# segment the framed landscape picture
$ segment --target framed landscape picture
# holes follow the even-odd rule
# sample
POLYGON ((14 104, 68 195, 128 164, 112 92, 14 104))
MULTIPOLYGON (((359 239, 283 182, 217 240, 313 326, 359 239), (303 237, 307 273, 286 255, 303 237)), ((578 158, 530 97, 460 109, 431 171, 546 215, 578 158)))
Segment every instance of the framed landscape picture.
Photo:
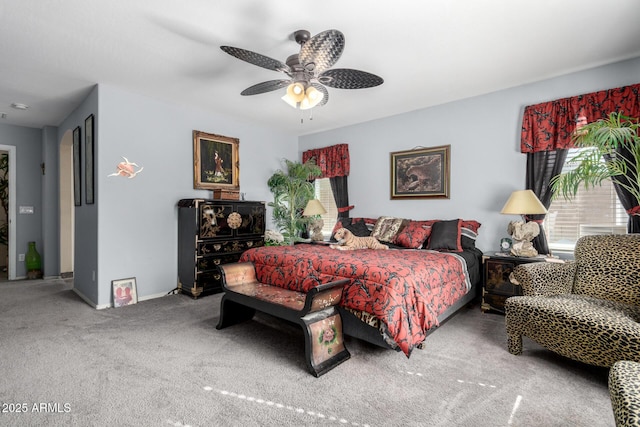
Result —
POLYGON ((194 130, 193 135, 194 169, 194 189, 218 189, 239 190, 239 139, 220 135, 212 134, 194 130))
POLYGON ((450 166, 450 145, 395 152, 391 152, 391 199, 424 198, 449 198, 450 166))

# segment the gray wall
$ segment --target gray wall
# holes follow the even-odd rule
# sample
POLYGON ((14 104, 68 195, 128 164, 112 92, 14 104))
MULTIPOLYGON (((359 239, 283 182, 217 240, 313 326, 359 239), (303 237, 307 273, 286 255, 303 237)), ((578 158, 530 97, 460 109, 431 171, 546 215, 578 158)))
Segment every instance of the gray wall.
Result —
MULTIPOLYGON (((57 143, 55 147, 57 159, 59 154, 59 148, 63 135, 79 126, 81 130, 81 205, 74 208, 75 222, 74 251, 74 286, 79 293, 94 304, 98 304, 99 288, 92 272, 98 270, 98 214, 99 198, 95 197, 95 204, 89 205, 85 204, 84 149, 84 140, 85 136, 84 121, 90 114, 99 115, 98 106, 98 87, 96 86, 82 104, 59 125, 58 130, 57 143)), ((59 228, 59 220, 58 209, 55 214, 51 211, 51 215, 56 217, 56 228, 59 228)), ((95 120, 95 135, 99 127, 99 120, 95 120)), ((59 253, 57 266, 59 271, 59 253)), ((96 140, 93 145, 98 145, 96 140)))
MULTIPOLYGON (((98 87, 99 113, 97 118, 96 151, 98 162, 96 168, 97 196, 97 266, 75 263, 76 277, 89 281, 92 277, 92 269, 97 268, 98 306, 107 305, 111 302, 111 280, 136 277, 139 297, 162 296, 177 286, 177 200, 184 198, 212 198, 211 191, 193 189, 193 148, 192 131, 196 130, 239 138, 240 180, 241 191, 246 193, 247 200, 270 201, 272 196, 266 185, 269 176, 281 165, 281 158, 295 158, 297 154, 297 138, 232 118, 162 102, 105 85, 98 87), (109 177, 123 157, 145 168, 136 178, 109 177)), ((82 234, 95 232, 83 227, 82 234)))
POLYGON ((39 129, 0 124, 0 145, 16 146, 16 206, 13 207, 16 213, 16 236, 14 236, 16 243, 16 270, 15 274, 17 278, 26 277, 25 261, 19 262, 17 254, 26 254, 29 241, 35 241, 39 253, 45 266, 47 262, 47 254, 43 249, 43 233, 42 229, 43 219, 42 174, 40 165, 43 161, 43 130, 39 129), (18 206, 34 206, 34 214, 18 214, 18 206))
POLYGON ((475 219, 482 223, 477 244, 483 251, 497 251, 500 237, 505 237, 508 222, 519 218, 499 214, 501 209, 512 191, 524 188, 526 156, 519 152, 522 112, 527 105, 640 82, 640 58, 565 76, 396 116, 321 133, 301 137, 299 141, 300 156, 304 150, 348 142, 351 156, 351 173, 349 177, 350 204, 356 205, 350 216, 378 217, 383 214, 414 219, 450 219, 454 218, 475 219), (390 200, 390 152, 408 150, 420 146, 427 147, 451 144, 451 198, 442 200, 430 199, 390 200))

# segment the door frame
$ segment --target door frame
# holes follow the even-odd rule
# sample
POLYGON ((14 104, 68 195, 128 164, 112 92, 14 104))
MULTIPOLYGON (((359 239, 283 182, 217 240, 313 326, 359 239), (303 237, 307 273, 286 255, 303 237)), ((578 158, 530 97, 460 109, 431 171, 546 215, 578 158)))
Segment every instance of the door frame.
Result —
POLYGON ((9 224, 8 235, 8 255, 7 276, 8 280, 16 280, 16 225, 16 179, 17 175, 16 166, 16 146, 6 145, 0 145, 0 151, 7 151, 9 158, 9 166, 8 170, 9 176, 9 189, 8 212, 8 220, 9 224))
POLYGON ((71 130, 67 130, 63 135, 59 147, 59 241, 59 268, 60 274, 66 276, 74 273, 74 251, 75 229, 75 212, 73 178, 73 139, 71 130))

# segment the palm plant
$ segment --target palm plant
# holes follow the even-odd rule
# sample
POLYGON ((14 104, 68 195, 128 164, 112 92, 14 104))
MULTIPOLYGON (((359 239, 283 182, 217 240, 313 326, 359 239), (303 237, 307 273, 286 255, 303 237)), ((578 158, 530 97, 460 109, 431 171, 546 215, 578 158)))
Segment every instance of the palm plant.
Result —
POLYGON ((309 220, 301 215, 308 201, 313 198, 315 189, 313 183, 308 180, 321 176, 321 169, 316 165, 314 160, 310 160, 304 163, 295 162, 285 159, 286 171, 278 170, 270 177, 267 184, 274 196, 274 201, 268 204, 273 210, 273 220, 287 242, 292 245, 309 220))
POLYGON ((562 195, 565 199, 569 199, 576 195, 581 185, 586 189, 592 188, 600 184, 606 179, 610 179, 630 193, 636 200, 640 202, 640 137, 638 133, 639 124, 638 119, 628 117, 620 113, 613 112, 606 118, 585 125, 575 132, 573 138, 576 147, 591 147, 591 150, 583 150, 576 156, 571 161, 575 168, 551 178, 551 186, 554 196, 562 195))

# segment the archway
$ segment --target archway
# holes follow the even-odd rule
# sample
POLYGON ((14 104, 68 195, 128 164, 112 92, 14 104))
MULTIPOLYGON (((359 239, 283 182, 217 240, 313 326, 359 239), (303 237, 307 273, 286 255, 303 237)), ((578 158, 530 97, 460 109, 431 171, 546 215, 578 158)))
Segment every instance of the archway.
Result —
POLYGON ((64 134, 60 143, 59 162, 59 193, 60 241, 60 277, 72 277, 74 269, 74 238, 75 222, 73 170, 73 138, 71 130, 67 130, 64 134))

